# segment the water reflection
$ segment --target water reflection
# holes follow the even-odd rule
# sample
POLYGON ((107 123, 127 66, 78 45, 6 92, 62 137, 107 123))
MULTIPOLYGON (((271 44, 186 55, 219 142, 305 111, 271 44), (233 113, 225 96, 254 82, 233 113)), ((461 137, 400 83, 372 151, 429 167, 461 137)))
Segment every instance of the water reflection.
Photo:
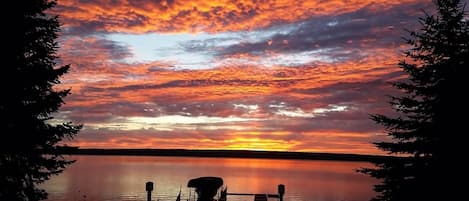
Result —
MULTIPOLYGON (((123 156, 73 156, 78 161, 60 175, 53 178, 44 185, 49 193, 49 201, 76 200, 145 200, 145 181, 151 181, 155 182, 154 200, 174 200, 181 187, 183 200, 188 197, 190 189, 185 187, 189 179, 204 176, 218 176, 223 178, 224 182, 228 187, 228 192, 253 193, 277 193, 277 184, 285 184, 286 188, 285 200, 308 200, 329 201, 342 200, 355 201, 369 200, 374 194, 371 186, 378 181, 353 171, 359 167, 369 166, 372 164, 360 162, 316 161, 298 160, 243 159, 220 158, 172 157, 145 157, 123 156)), ((228 200, 253 200, 245 197, 229 197, 228 200)))

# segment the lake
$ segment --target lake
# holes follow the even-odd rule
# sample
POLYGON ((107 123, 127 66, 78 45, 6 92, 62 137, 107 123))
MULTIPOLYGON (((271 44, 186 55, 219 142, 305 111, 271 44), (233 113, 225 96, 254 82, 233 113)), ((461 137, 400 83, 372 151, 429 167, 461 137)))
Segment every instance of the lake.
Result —
MULTIPOLYGON (((180 188, 182 200, 194 195, 193 189, 187 188, 187 183, 190 179, 203 176, 215 176, 222 177, 229 193, 277 193, 277 184, 284 184, 286 191, 284 201, 367 201, 375 194, 371 187, 379 181, 354 171, 360 167, 372 167, 371 163, 361 162, 299 160, 253 159, 222 158, 180 157, 126 156, 71 156, 77 161, 66 169, 62 174, 53 177, 42 186, 49 194, 49 201, 111 201, 115 200, 142 201, 146 200, 145 183, 149 181, 154 181, 154 189, 151 200, 175 200, 180 188)), ((252 196, 228 196, 228 201, 253 200, 252 196)))

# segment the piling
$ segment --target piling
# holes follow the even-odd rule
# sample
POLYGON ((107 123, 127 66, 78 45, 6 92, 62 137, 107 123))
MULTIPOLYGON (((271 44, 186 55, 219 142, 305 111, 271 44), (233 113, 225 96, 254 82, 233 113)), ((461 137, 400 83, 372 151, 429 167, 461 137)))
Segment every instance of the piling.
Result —
POLYGON ((147 199, 147 201, 151 201, 151 193, 153 190, 153 182, 149 182, 151 181, 147 182, 146 183, 147 199))
POLYGON ((283 197, 285 193, 285 185, 281 184, 279 184, 278 187, 279 201, 283 201, 283 197))

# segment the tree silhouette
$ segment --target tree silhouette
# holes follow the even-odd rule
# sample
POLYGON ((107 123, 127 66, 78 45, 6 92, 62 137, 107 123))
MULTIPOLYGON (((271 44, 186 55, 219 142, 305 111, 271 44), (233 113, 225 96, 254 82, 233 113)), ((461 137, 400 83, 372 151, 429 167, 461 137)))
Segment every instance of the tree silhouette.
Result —
POLYGON ((462 138, 465 125, 462 118, 467 115, 462 108, 468 103, 461 93, 467 92, 468 85, 464 83, 469 62, 469 24, 464 9, 464 5, 458 0, 435 0, 436 12, 432 15, 425 12, 425 17, 419 19, 422 28, 418 32, 410 31, 410 39, 404 39, 411 47, 405 54, 407 60, 400 61, 399 66, 405 73, 407 77, 406 81, 394 83, 395 87, 403 92, 403 95, 391 97, 390 103, 398 115, 394 116, 372 115, 371 119, 385 127, 391 139, 388 141, 375 143, 378 148, 393 154, 400 154, 406 158, 376 162, 377 168, 366 168, 359 170, 383 181, 374 190, 380 194, 372 200, 451 200, 464 192, 457 190, 455 179, 462 176, 465 171, 458 170, 459 161, 468 156, 462 156, 462 138))
POLYGON ((68 71, 69 66, 55 67, 57 58, 56 53, 58 46, 55 40, 60 27, 58 17, 45 14, 46 10, 54 6, 57 2, 46 0, 29 0, 20 2, 9 7, 11 15, 6 20, 15 26, 5 26, 5 32, 14 37, 4 37, 12 44, 4 54, 6 58, 1 68, 2 79, 0 85, 1 96, 0 101, 0 129, 1 133, 0 146, 0 200, 10 201, 19 200, 39 200, 47 198, 47 193, 36 186, 48 179, 51 175, 60 173, 71 161, 66 160, 57 150, 64 146, 59 146, 59 142, 65 138, 72 138, 80 129, 82 125, 74 125, 70 122, 62 122, 51 115, 64 103, 62 99, 69 94, 71 90, 61 90, 53 87, 60 83, 59 78, 68 71))

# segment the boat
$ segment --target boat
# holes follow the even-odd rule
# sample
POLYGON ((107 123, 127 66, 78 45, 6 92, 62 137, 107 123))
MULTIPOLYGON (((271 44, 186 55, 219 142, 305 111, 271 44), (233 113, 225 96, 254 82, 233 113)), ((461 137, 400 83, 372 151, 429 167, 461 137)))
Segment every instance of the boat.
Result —
POLYGON ((218 192, 219 188, 223 186, 223 179, 219 177, 200 177, 189 180, 187 187, 194 188, 195 188, 195 192, 197 193, 197 201, 215 201, 214 197, 218 192))

